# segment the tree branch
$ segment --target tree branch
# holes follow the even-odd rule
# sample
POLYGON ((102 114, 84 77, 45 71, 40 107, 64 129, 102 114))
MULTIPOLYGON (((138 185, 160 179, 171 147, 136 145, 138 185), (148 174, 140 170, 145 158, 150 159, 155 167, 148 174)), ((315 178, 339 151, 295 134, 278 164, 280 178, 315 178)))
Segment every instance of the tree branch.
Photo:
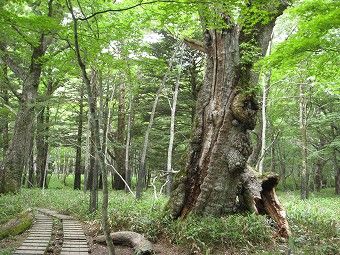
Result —
POLYGON ((207 49, 203 44, 203 43, 192 39, 186 38, 184 39, 184 43, 193 49, 197 50, 204 53, 207 53, 207 49))
POLYGON ((3 60, 16 76, 22 80, 26 79, 25 78, 25 74, 26 70, 17 63, 9 56, 6 45, 2 42, 1 44, 0 42, 0 51, 4 52, 2 60, 3 58, 3 60))
POLYGON ((0 82, 0 85, 3 86, 7 87, 18 99, 20 102, 22 99, 22 95, 10 85, 9 81, 6 76, 6 82, 0 82))
POLYGON ((130 10, 138 7, 141 6, 159 3, 168 3, 187 4, 192 4, 207 3, 211 3, 211 1, 201 1, 197 2, 197 1, 184 2, 173 0, 156 0, 147 2, 143 2, 142 0, 140 2, 134 5, 117 9, 109 9, 97 12, 94 13, 89 16, 82 18, 77 18, 77 19, 82 21, 90 19, 100 14, 104 14, 110 12, 118 12, 130 10))

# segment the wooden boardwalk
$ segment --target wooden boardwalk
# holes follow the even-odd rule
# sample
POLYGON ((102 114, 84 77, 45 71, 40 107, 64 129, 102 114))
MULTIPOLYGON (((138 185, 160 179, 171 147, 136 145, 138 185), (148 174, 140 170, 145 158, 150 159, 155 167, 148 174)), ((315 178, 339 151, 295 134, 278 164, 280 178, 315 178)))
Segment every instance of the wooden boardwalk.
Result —
POLYGON ((13 255, 44 255, 49 244, 51 238, 53 221, 51 216, 59 219, 62 221, 63 229, 63 242, 60 255, 89 255, 89 250, 86 238, 84 233, 80 222, 75 220, 71 216, 63 215, 51 210, 45 209, 37 209, 36 218, 37 219, 34 225, 31 230, 31 232, 26 240, 16 251, 13 255))
POLYGON ((36 213, 35 218, 36 216, 36 221, 31 229, 29 234, 27 238, 24 242, 20 247, 16 249, 15 253, 12 255, 44 255, 49 244, 52 232, 53 221, 52 218, 47 216, 40 213, 36 213))

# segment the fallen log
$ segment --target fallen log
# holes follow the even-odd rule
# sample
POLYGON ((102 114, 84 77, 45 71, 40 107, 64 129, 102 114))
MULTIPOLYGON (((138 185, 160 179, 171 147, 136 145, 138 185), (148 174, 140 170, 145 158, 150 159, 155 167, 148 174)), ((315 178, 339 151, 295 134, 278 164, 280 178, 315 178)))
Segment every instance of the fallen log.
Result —
POLYGON ((31 225, 33 221, 33 216, 32 211, 29 209, 24 211, 14 218, 13 218, 6 223, 4 225, 0 226, 0 240, 6 237, 11 236, 15 236, 27 230, 31 225))
MULTIPOLYGON (((142 235, 138 233, 130 231, 122 231, 120 232, 114 232, 110 234, 114 244, 117 245, 123 245, 128 246, 133 248, 136 254, 141 255, 149 255, 154 254, 153 244, 149 241, 142 235)), ((104 234, 100 236, 97 236, 94 240, 95 242, 100 243, 106 243, 104 234)))

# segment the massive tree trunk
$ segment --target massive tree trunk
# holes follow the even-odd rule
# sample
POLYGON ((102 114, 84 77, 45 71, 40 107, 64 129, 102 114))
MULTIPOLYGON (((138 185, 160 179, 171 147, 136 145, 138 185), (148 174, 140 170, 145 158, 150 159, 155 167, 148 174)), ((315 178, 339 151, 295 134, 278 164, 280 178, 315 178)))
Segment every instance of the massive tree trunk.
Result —
POLYGON ((20 94, 19 106, 14 127, 12 139, 0 167, 0 193, 16 192, 20 189, 23 170, 28 159, 31 143, 29 138, 34 132, 34 123, 35 117, 34 108, 37 97, 37 90, 39 85, 42 68, 42 63, 38 60, 45 54, 46 46, 44 41, 44 35, 41 35, 38 45, 34 46, 33 49, 29 71, 23 79, 23 86, 21 96, 20 94))
MULTIPOLYGON (((31 49, 31 53, 30 60, 20 59, 16 56, 12 56, 9 52, 6 43, 6 38, 1 38, 0 45, 1 59, 22 82, 21 94, 17 91, 9 84, 7 84, 10 89, 19 100, 18 106, 18 110, 12 136, 8 149, 0 166, 0 193, 16 192, 20 189, 23 170, 28 160, 32 145, 31 138, 34 133, 35 110, 34 110, 38 94, 38 88, 43 65, 47 59, 43 59, 48 45, 52 43, 52 40, 48 40, 42 28, 32 32, 29 40, 25 40, 31 49), (22 67, 25 63, 29 63, 29 66, 22 67)), ((46 7, 44 3, 37 3, 36 7, 48 8, 48 17, 54 17, 53 0, 49 0, 46 7)), ((20 37, 25 33, 12 24, 11 27, 18 33, 20 37)), ((14 41, 14 48, 18 47, 20 44, 14 41)), ((40 14, 40 11, 35 12, 40 14)))
MULTIPOLYGON (((277 0, 278 6, 271 21, 265 25, 258 23, 254 27, 246 29, 240 24, 233 24, 229 15, 219 12, 227 28, 205 30, 205 43, 201 45, 193 45, 207 53, 204 83, 199 92, 188 160, 185 171, 175 186, 166 208, 174 217, 185 217, 192 212, 201 215, 207 215, 220 216, 237 212, 239 207, 240 188, 245 182, 241 177, 245 171, 247 159, 251 153, 251 146, 248 131, 254 128, 256 120, 256 115, 259 110, 256 97, 252 89, 258 83, 258 74, 253 72, 253 62, 257 59, 247 60, 248 51, 242 46, 251 45, 259 48, 261 56, 265 55, 274 25, 276 17, 281 14, 283 10, 287 5, 277 0)), ((248 209, 254 211, 254 206, 260 204, 262 193, 258 192, 256 196, 252 194, 252 203, 247 203, 248 209)), ((272 189, 276 182, 270 182, 272 189)), ((194 43, 189 41, 189 45, 194 43)))

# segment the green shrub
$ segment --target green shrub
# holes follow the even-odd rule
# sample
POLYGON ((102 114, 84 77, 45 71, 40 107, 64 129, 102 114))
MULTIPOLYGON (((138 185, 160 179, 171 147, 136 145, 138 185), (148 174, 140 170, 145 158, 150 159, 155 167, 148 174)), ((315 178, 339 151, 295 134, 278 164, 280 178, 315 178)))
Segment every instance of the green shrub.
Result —
POLYGON ((270 225, 270 220, 266 217, 253 214, 243 215, 236 214, 221 218, 211 217, 201 217, 194 215, 192 215, 184 221, 178 220, 172 223, 168 222, 170 226, 167 231, 167 234, 171 236, 174 243, 181 244, 190 245, 194 247, 198 247, 206 252, 213 250, 214 247, 221 246, 231 248, 236 248, 249 249, 261 245, 266 245, 266 243, 272 243, 271 233, 273 229, 270 225))

